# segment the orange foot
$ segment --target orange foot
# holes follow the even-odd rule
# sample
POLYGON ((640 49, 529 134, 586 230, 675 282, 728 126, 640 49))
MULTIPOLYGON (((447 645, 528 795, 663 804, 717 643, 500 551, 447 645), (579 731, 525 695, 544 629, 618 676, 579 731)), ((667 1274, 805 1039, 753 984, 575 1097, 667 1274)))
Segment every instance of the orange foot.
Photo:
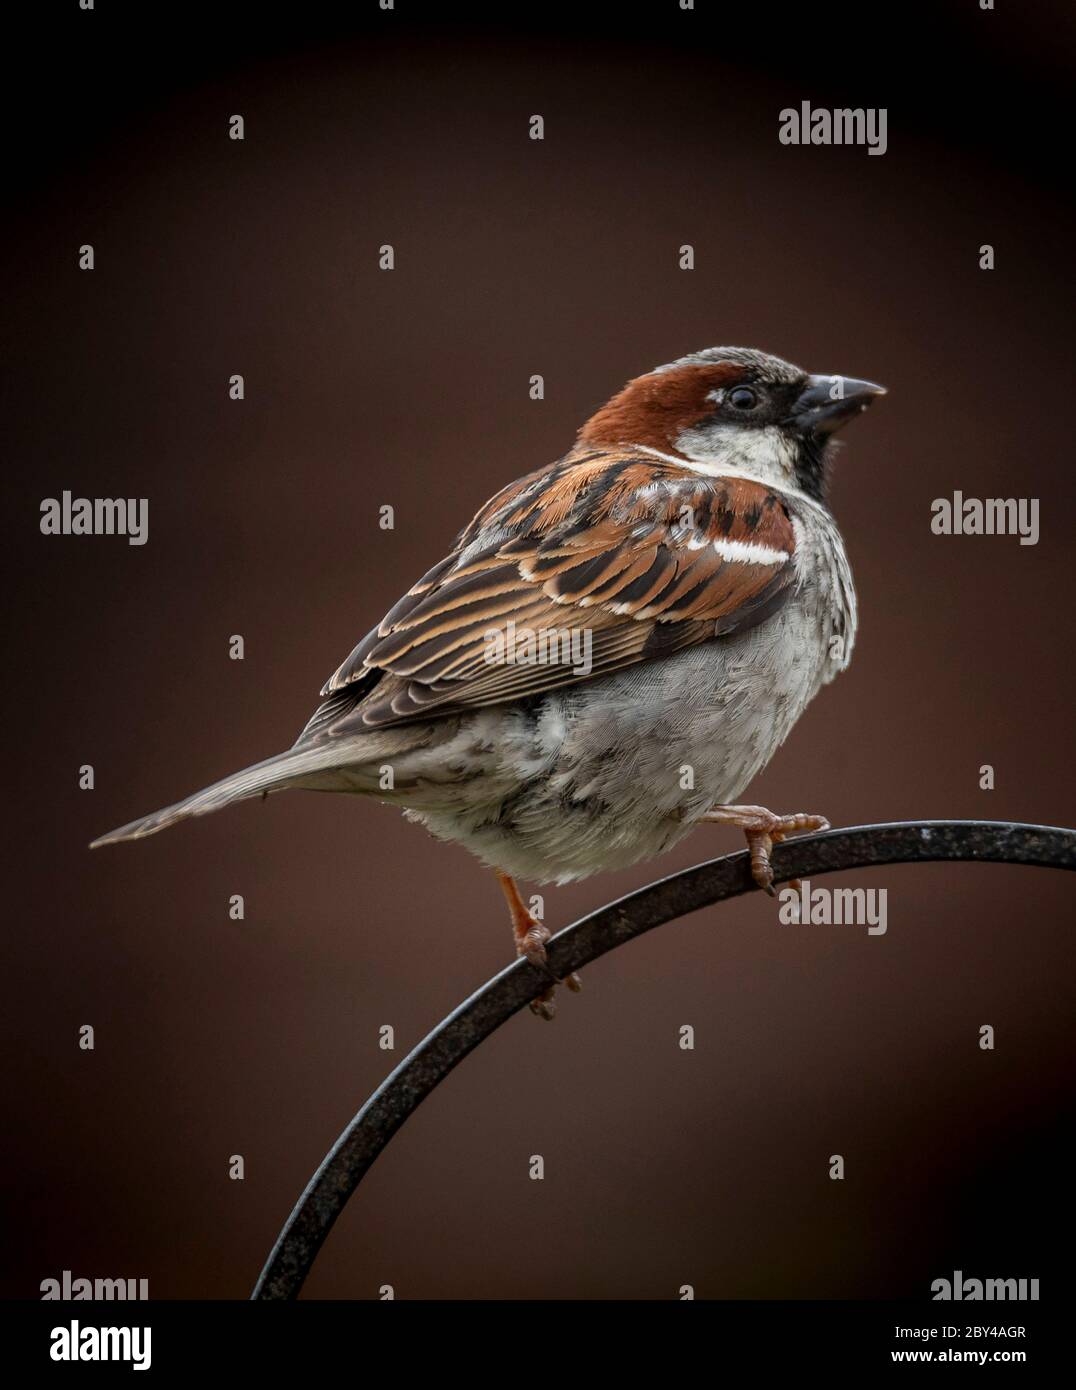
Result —
POLYGON ((582 981, 575 971, 563 980, 553 977, 548 968, 546 946, 551 934, 548 929, 532 915, 524 903, 514 880, 506 874, 496 873, 510 910, 517 955, 526 957, 529 962, 549 974, 552 982, 544 993, 528 1005, 533 1014, 551 1021, 555 1015, 554 995, 557 984, 564 984, 575 993, 582 989, 582 981))
MULTIPOLYGON (((750 852, 752 875, 757 885, 771 896, 775 895, 770 857, 772 847, 791 834, 802 831, 821 831, 830 829, 829 821, 823 816, 803 813, 779 816, 764 807, 748 806, 715 806, 701 817, 704 822, 734 825, 744 831, 750 852)), ((799 890, 799 880, 791 880, 789 885, 799 890)))

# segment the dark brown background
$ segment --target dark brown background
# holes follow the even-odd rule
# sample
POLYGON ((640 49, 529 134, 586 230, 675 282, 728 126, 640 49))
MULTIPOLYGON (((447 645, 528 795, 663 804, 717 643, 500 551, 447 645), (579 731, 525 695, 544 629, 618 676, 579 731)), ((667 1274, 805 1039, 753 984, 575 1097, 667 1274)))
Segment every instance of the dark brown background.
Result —
MULTIPOLYGON (((137 845, 89 854, 90 837, 291 742, 330 671, 494 489, 564 451, 581 421, 631 374, 718 342, 760 346, 819 370, 880 379, 892 394, 850 431, 834 497, 859 585, 863 633, 851 670, 812 707, 751 797, 846 824, 927 816, 1071 821, 1071 331, 1057 276, 1067 274, 1071 235, 1056 157, 1072 22, 1060 5, 982 14, 973 2, 885 8, 882 27, 853 7, 681 11, 669 0, 624 15, 546 6, 538 19, 364 11, 350 29, 314 4, 274 21, 252 6, 181 7, 158 32, 135 7, 66 8, 13 45, 22 80, 8 113, 13 249, 5 380, 16 659, 8 666, 10 865, 4 1008, 8 1075, 4 1294, 31 1298, 48 1275, 148 1277, 151 1297, 246 1297, 282 1219, 331 1140, 406 1049, 509 957, 509 934, 496 884, 473 861, 374 804, 301 794, 244 806, 137 845), (781 147, 777 111, 801 101, 889 107, 889 152, 781 147), (1041 542, 931 536, 929 504, 952 493, 1041 498, 1041 542), (150 541, 40 536, 38 506, 65 488, 86 496, 148 496, 150 541), (396 246, 398 270, 377 271, 380 243, 396 246), (93 274, 75 268, 83 241, 98 250, 93 274), (997 246, 998 269, 978 270, 980 243, 997 246), (246 142, 226 139, 232 112, 246 116, 246 142), (680 243, 696 246, 697 270, 676 268, 680 243), (228 400, 230 373, 245 374, 247 400, 228 400), (545 143, 526 138, 532 112, 546 117, 545 143), (546 376, 546 401, 527 399, 532 372, 546 376), (246 921, 228 920, 230 894, 246 896, 246 921), (80 1024, 95 1025, 96 1051, 77 1049, 80 1024), (383 1023, 395 1026, 397 1053, 377 1049, 383 1023), (380 504, 396 507, 397 530, 378 529, 380 504), (246 1156, 246 1181, 227 1178, 232 1153, 246 1156), (89 762, 97 790, 77 790, 78 765, 89 762), (997 790, 978 790, 982 763, 996 767, 997 790)), ((762 897, 695 914, 594 965, 551 1027, 520 1015, 463 1065, 398 1135, 339 1224, 307 1287, 311 1297, 532 1297, 746 1297, 928 1297, 930 1280, 952 1272, 1044 1277, 1058 1253, 1066 1177, 1058 1120, 1072 1098, 1071 886, 1056 872, 928 865, 830 880, 889 888, 889 930, 782 927, 762 897), (981 1024, 996 1026, 997 1051, 978 1050, 981 1024), (846 1181, 826 1177, 833 1152, 846 1156, 846 1181), (676 1047, 682 1023, 697 1029, 694 1053, 676 1047), (532 1153, 545 1155, 546 1181, 527 1179, 532 1153)), ((658 863, 546 894, 555 927, 654 876, 740 845, 716 831, 658 863)))

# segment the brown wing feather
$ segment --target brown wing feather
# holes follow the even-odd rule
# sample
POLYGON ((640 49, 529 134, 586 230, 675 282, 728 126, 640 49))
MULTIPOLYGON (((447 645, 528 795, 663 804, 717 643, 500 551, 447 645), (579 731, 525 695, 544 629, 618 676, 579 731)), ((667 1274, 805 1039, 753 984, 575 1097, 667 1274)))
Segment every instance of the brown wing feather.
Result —
POLYGON ((521 698, 582 679, 579 640, 590 641, 588 675, 599 675, 761 622, 781 604, 793 579, 794 530, 786 502, 777 491, 747 480, 703 477, 622 449, 575 454, 501 491, 481 510, 448 556, 409 591, 336 672, 321 693, 331 696, 361 680, 365 694, 336 719, 328 707, 312 721, 320 735, 413 720, 521 698), (552 645, 556 661, 534 662, 502 659, 522 631, 552 645))

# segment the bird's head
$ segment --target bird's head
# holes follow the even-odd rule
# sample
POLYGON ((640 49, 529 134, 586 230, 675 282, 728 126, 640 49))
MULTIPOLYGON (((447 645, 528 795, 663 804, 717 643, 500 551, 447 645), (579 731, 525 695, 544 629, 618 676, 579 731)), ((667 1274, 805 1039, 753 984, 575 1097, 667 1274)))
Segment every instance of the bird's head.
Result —
POLYGON ((719 346, 691 354, 634 379, 589 419, 580 433, 580 443, 589 446, 643 446, 669 455, 702 473, 741 472, 770 485, 794 487, 823 502, 825 496, 828 453, 832 434, 874 401, 885 389, 871 382, 834 375, 812 375, 779 358, 756 350, 719 346))

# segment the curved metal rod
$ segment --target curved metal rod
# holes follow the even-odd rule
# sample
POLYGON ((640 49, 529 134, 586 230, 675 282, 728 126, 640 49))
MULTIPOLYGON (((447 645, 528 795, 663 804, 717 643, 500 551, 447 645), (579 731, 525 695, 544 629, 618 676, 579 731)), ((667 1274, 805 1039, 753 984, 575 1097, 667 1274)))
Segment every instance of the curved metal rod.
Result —
MULTIPOLYGON (((309 1182, 280 1234, 251 1296, 256 1300, 296 1298, 329 1230, 369 1168, 416 1107, 474 1048, 545 989, 549 978, 522 958, 498 973, 445 1019, 399 1064, 354 1117, 309 1182)), ((772 858, 775 881, 902 862, 961 861, 999 862, 1076 869, 1076 830, 1006 822, 928 821, 858 827, 794 838, 775 846, 772 858)), ((548 943, 549 966, 561 978, 649 930, 698 909, 754 890, 746 850, 695 866, 640 889, 565 928, 548 943)))

